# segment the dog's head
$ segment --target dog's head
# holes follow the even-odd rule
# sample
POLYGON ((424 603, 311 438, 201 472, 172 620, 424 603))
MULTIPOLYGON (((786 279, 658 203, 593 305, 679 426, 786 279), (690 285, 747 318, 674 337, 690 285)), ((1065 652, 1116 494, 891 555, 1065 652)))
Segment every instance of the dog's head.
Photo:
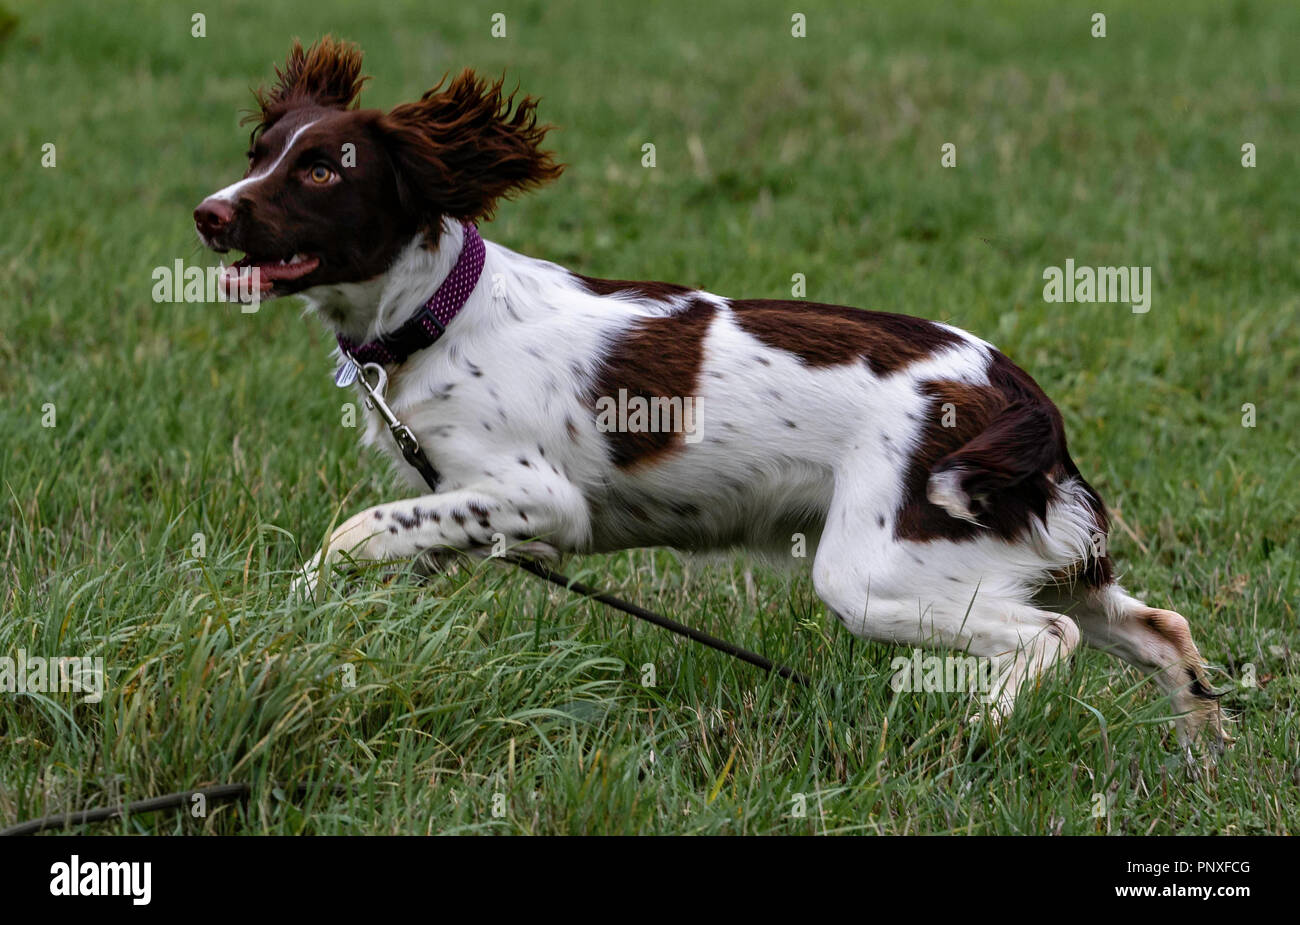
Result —
POLYGON ((363 82, 360 49, 327 36, 306 51, 296 40, 273 88, 259 90, 245 177, 206 198, 193 213, 202 243, 222 253, 236 249, 246 254, 234 267, 258 269, 262 299, 299 292, 321 285, 361 282, 382 274, 405 246, 422 233, 434 247, 443 218, 471 221, 491 217, 497 200, 557 177, 562 168, 539 146, 549 127, 536 125, 536 99, 503 94, 502 82, 488 83, 467 69, 444 87, 445 80, 417 101, 386 112, 355 108, 363 82))

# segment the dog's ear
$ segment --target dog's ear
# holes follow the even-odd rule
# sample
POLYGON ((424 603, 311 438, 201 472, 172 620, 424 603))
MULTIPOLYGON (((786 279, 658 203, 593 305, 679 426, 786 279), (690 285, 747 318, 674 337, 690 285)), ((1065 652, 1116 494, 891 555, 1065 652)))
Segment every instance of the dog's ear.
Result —
POLYGON ((536 99, 526 96, 515 102, 515 93, 503 94, 503 80, 491 84, 466 69, 444 88, 445 79, 415 103, 400 105, 376 122, 392 157, 403 203, 424 227, 435 231, 440 218, 449 217, 467 221, 491 218, 497 201, 557 178, 564 167, 539 147, 551 126, 536 124, 536 99))
POLYGON ((253 92, 260 111, 252 113, 243 121, 258 120, 254 135, 268 128, 288 110, 306 105, 343 109, 353 106, 367 78, 361 75, 362 53, 358 46, 326 35, 305 51, 296 38, 283 68, 276 67, 276 83, 269 89, 261 87, 253 92))

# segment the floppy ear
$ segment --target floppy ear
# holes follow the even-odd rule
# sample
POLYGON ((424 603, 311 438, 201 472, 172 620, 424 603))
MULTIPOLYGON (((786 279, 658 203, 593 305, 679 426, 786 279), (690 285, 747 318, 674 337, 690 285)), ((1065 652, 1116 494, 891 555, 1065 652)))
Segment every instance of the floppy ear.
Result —
POLYGON ((376 122, 393 159, 402 201, 426 228, 433 230, 443 216, 468 221, 492 217, 496 201, 557 178, 563 169, 540 145, 551 126, 536 124, 536 99, 526 96, 515 103, 515 93, 503 96, 503 80, 490 84, 466 68, 444 90, 442 81, 418 102, 399 106, 376 122))
POLYGON ((361 75, 362 53, 357 45, 326 35, 305 51, 296 38, 283 68, 276 68, 276 83, 270 90, 261 87, 253 92, 261 112, 251 113, 244 121, 259 120, 253 135, 268 128, 287 111, 298 106, 311 105, 341 109, 346 109, 353 105, 367 77, 361 75))

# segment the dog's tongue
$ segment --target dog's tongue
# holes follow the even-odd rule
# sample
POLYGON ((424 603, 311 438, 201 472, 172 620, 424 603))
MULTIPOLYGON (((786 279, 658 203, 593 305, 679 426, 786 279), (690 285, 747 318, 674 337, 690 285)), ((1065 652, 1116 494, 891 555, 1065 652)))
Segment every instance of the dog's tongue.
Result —
POLYGON ((319 258, 295 256, 291 260, 259 262, 247 257, 223 268, 220 281, 228 298, 237 299, 243 294, 264 294, 273 288, 276 281, 297 279, 313 271, 319 264, 319 258))

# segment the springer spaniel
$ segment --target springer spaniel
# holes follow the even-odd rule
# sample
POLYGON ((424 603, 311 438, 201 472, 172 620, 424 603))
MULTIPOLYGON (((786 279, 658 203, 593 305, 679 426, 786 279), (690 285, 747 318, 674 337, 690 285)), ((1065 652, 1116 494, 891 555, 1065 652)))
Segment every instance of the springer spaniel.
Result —
POLYGON ((259 91, 247 175, 201 202, 193 217, 208 247, 248 254, 222 276, 233 286, 252 275, 261 298, 301 294, 354 358, 384 366, 390 405, 426 448, 441 481, 432 493, 402 458, 379 416, 369 413, 363 439, 395 457, 417 496, 374 506, 343 523, 304 572, 308 591, 328 561, 344 553, 359 561, 419 557, 441 548, 482 551, 505 541, 576 553, 644 547, 784 549, 801 534, 816 548, 811 575, 818 595, 852 634, 896 644, 947 647, 992 660, 996 685, 987 703, 994 720, 1010 711, 1017 692, 1084 643, 1108 650, 1153 676, 1172 698, 1184 746, 1208 723, 1220 743, 1228 737, 1185 617, 1138 601, 1116 583, 1106 551, 1107 511, 1068 454, 1061 415, 1034 380, 990 344, 952 326, 902 315, 796 301, 732 299, 678 285, 590 278, 479 239, 475 223, 490 218, 498 200, 557 178, 562 168, 540 146, 549 127, 536 124, 536 100, 511 96, 468 71, 389 112, 355 108, 363 79, 359 49, 327 37, 308 50, 295 43, 273 89, 259 91))

